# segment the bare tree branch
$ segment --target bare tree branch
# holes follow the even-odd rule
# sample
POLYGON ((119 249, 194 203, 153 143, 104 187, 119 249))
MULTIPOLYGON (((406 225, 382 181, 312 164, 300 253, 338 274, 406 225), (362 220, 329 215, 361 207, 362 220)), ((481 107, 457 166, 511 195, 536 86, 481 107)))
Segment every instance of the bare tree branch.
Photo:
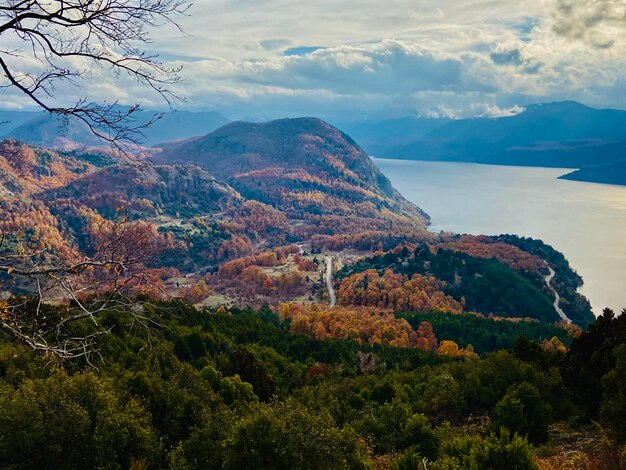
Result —
POLYGON ((160 114, 153 115, 148 122, 136 122, 135 117, 139 104, 123 108, 116 103, 93 102, 85 98, 70 106, 57 106, 53 99, 57 84, 65 83, 78 88, 78 79, 89 77, 89 70, 99 68, 117 77, 125 75, 158 94, 170 105, 180 98, 172 91, 172 86, 180 82, 180 68, 167 67, 154 56, 148 54, 142 49, 152 41, 148 29, 166 24, 173 25, 180 30, 175 18, 185 14, 191 5, 184 0, 0 0, 0 39, 23 44, 20 50, 0 51, 0 68, 5 78, 5 86, 19 90, 38 106, 51 113, 70 119, 78 119, 87 125, 93 134, 123 150, 127 144, 138 145, 142 137, 141 130, 160 119, 160 114), (16 58, 29 59, 40 65, 40 72, 24 71, 11 61, 16 58), (83 69, 79 69, 77 63, 85 64, 83 69))
POLYGON ((163 248, 163 241, 152 225, 142 222, 130 222, 124 217, 115 221, 103 220, 96 231, 97 240, 92 255, 79 260, 61 258, 45 248, 41 248, 33 236, 26 240, 13 238, 10 248, 8 235, 0 233, 0 271, 6 279, 19 279, 22 286, 28 289, 29 296, 0 299, 0 329, 14 338, 35 350, 63 358, 89 357, 96 352, 95 343, 97 337, 107 332, 98 322, 98 316, 106 311, 118 311, 129 315, 132 322, 147 328, 159 325, 142 311, 145 306, 135 300, 136 294, 146 287, 161 289, 149 273, 145 264, 163 248), (85 318, 93 322, 93 332, 83 336, 72 334, 70 325, 85 318))

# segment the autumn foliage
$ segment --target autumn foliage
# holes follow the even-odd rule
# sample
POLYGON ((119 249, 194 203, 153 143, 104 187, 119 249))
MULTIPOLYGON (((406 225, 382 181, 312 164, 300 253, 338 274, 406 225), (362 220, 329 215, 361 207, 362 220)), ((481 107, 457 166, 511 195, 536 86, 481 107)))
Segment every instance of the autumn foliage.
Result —
POLYGON ((463 306, 451 297, 444 294, 442 290, 445 284, 435 278, 416 274, 409 279, 388 269, 381 277, 375 269, 370 269, 348 277, 341 281, 338 292, 338 300, 341 305, 349 305, 390 309, 397 311, 439 311, 453 313, 463 313, 463 306))
POLYGON ((494 258, 507 265, 515 271, 525 271, 538 272, 541 268, 545 267, 545 262, 539 257, 522 250, 517 247, 501 241, 496 241, 487 236, 462 235, 458 240, 441 244, 437 246, 450 250, 464 253, 476 258, 482 258, 489 259, 494 258))
POLYGON ((280 305, 279 310, 279 318, 284 319, 289 319, 291 323, 291 332, 309 335, 316 339, 334 339, 353 340, 361 344, 378 344, 404 348, 417 348, 436 351, 437 340, 431 326, 426 322, 416 331, 412 329, 410 325, 406 320, 397 318, 390 312, 376 313, 365 307, 336 307, 332 309, 318 305, 306 305, 289 303, 280 305))

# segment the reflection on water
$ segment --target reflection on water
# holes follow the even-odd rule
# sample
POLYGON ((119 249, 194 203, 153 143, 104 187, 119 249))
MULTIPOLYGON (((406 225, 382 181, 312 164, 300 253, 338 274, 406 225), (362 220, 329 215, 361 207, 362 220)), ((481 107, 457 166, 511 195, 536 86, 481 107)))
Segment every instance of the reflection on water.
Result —
POLYGON ((557 177, 572 170, 482 165, 467 163, 426 162, 374 159, 375 163, 405 197, 422 208, 432 217, 431 230, 476 234, 493 234, 510 233, 542 239, 564 253, 572 265, 583 277, 585 284, 581 290, 590 300, 597 315, 606 306, 620 312, 626 305, 626 187, 558 180, 557 177))

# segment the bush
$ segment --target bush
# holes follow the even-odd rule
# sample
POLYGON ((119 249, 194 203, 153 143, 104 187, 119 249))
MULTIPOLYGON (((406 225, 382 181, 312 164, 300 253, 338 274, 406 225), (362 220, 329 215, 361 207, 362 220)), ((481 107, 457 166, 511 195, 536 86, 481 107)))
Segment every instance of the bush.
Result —
POLYGON ((137 401, 118 392, 109 380, 101 379, 91 372, 70 376, 59 370, 48 379, 26 380, 17 390, 7 384, 0 387, 0 460, 5 467, 49 469, 56 468, 73 469, 96 468, 110 469, 127 468, 132 464, 136 466, 153 464, 158 457, 158 447, 149 415, 137 401))
POLYGON ((525 382, 510 388, 503 398, 496 404, 494 412, 494 424, 497 431, 503 426, 515 433, 525 436, 532 443, 537 444, 545 442, 548 437, 548 429, 551 419, 551 410, 549 404, 544 402, 538 390, 534 385, 525 382))

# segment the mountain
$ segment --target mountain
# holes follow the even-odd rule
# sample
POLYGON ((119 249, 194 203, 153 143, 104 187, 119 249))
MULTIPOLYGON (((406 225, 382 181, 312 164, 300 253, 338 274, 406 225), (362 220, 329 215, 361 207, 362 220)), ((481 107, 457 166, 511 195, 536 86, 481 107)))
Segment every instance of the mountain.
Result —
POLYGON ((560 179, 608 184, 621 185, 626 185, 626 153, 624 159, 625 160, 598 166, 585 167, 560 177, 560 179))
POLYGON ((436 129, 424 136, 424 140, 435 142, 478 142, 510 146, 525 145, 532 143, 595 140, 622 140, 626 135, 626 111, 607 109, 595 109, 573 101, 529 105, 523 112, 512 116, 496 118, 482 118, 455 120, 436 129))
MULTIPOLYGON (((34 145, 60 149, 83 147, 105 147, 109 145, 94 135, 86 124, 77 118, 64 119, 58 116, 47 113, 27 113, 13 118, 12 122, 20 124, 6 131, 5 138, 14 138, 26 143, 34 145)), ((212 131, 229 122, 227 118, 213 111, 205 112, 173 111, 164 114, 150 126, 142 129, 143 139, 143 145, 148 146, 167 140, 179 140, 205 134, 212 131)), ((148 110, 142 110, 134 114, 134 125, 148 122, 160 112, 148 110)), ((7 115, 7 121, 14 115, 7 115)))
POLYGON ((361 144, 365 150, 371 155, 377 156, 385 154, 391 142, 394 146, 407 144, 419 139, 435 129, 449 122, 451 119, 443 118, 431 118, 415 116, 406 116, 398 118, 381 120, 382 121, 371 120, 343 123, 337 126, 361 144))
MULTIPOLYGON (((185 139, 206 134, 230 122, 229 119, 214 111, 200 112, 181 111, 177 110, 165 114, 151 126, 142 131, 145 137, 144 145, 148 146, 152 146, 164 141, 173 141, 185 139)), ((146 120, 150 118, 151 111, 143 111, 138 114, 137 121, 146 120)))
POLYGON ((161 164, 190 163, 200 166, 237 189, 245 197, 269 204, 298 218, 326 215, 339 215, 380 219, 382 214, 388 214, 404 222, 423 226, 427 219, 426 214, 405 200, 392 186, 389 180, 382 174, 363 150, 349 137, 333 126, 314 118, 299 118, 260 123, 235 122, 227 125, 203 137, 189 140, 178 145, 168 145, 161 153, 154 156, 153 160, 161 164))
POLYGON ((39 113, 36 117, 24 123, 8 132, 5 136, 7 138, 13 138, 25 143, 33 145, 59 149, 71 148, 79 144, 87 146, 102 146, 106 144, 93 134, 86 123, 76 118, 66 120, 59 116, 46 113, 39 113))
POLYGON ((0 141, 0 195, 5 202, 10 199, 22 200, 32 194, 62 186, 84 175, 97 170, 101 159, 106 157, 95 158, 87 154, 82 155, 62 154, 46 149, 29 146, 12 139, 0 141))
POLYGON ((373 134, 366 147, 369 151, 388 158, 420 160, 455 161, 510 165, 574 168, 602 165, 626 160, 624 145, 626 138, 626 111, 609 109, 595 109, 572 101, 538 104, 529 106, 522 112, 513 116, 497 118, 480 118, 453 120, 442 124, 414 139, 407 140, 408 131, 398 137, 393 133, 389 133, 390 138, 373 134))
POLYGON ((40 114, 39 112, 29 111, 20 111, 0 110, 0 135, 4 135, 24 123, 36 117, 40 114))
POLYGON ((140 164, 131 166, 111 166, 77 179, 62 187, 46 191, 41 197, 51 203, 59 204, 65 202, 83 205, 104 214, 111 215, 117 209, 122 207, 134 216, 153 217, 163 214, 173 216, 184 214, 190 216, 217 213, 240 205, 242 199, 240 195, 226 184, 219 182, 205 171, 192 165, 158 166, 140 164))

